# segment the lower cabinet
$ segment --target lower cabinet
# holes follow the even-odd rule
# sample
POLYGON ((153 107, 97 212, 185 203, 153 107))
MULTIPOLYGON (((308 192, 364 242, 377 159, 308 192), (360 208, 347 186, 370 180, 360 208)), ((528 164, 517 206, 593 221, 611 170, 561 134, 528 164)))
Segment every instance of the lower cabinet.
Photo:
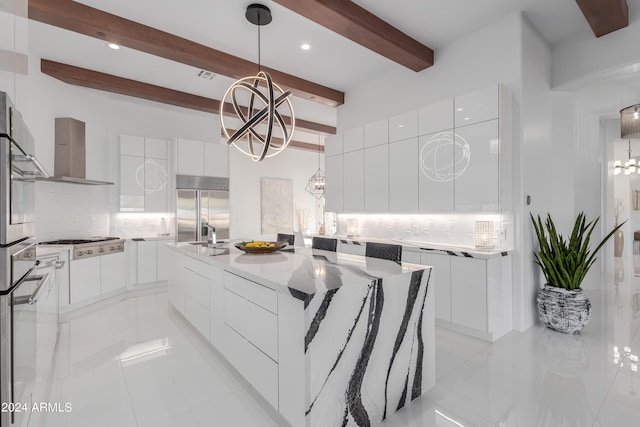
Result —
POLYGON ((435 287, 435 315, 439 325, 493 342, 512 329, 511 299, 512 295, 509 278, 511 274, 510 258, 501 256, 484 259, 429 253, 422 253, 421 264, 433 266, 430 284, 435 287))
POLYGON ((209 308, 210 302, 210 291, 208 273, 208 264, 196 260, 192 258, 185 259, 183 272, 184 288, 184 315, 195 328, 208 340, 210 336, 210 312, 209 308))
POLYGON ((117 290, 126 288, 128 281, 127 256, 126 252, 99 256, 71 261, 69 269, 69 300, 71 304, 81 303, 101 296, 117 290))
POLYGON ((167 243, 173 243, 174 239, 164 239, 162 240, 146 240, 134 241, 135 245, 135 256, 131 256, 129 261, 132 265, 131 269, 137 273, 130 278, 130 285, 149 283, 168 280, 168 272, 167 265, 169 253, 167 243))
POLYGON ((81 302, 100 296, 101 277, 100 268, 100 257, 94 257, 70 261, 70 303, 75 304, 81 302))
POLYGON ((170 272, 168 280, 168 300, 178 311, 184 315, 185 291, 184 270, 184 259, 187 257, 175 251, 171 251, 169 255, 170 272))
POLYGON ((451 315, 451 256, 442 254, 437 254, 423 253, 421 256, 421 264, 432 266, 430 281, 430 285, 435 289, 435 314, 436 318, 450 322, 452 320, 451 315))
POLYGON ((277 292, 244 278, 225 271, 224 276, 224 340, 222 349, 223 353, 232 364, 256 389, 274 408, 278 409, 278 335, 277 292))

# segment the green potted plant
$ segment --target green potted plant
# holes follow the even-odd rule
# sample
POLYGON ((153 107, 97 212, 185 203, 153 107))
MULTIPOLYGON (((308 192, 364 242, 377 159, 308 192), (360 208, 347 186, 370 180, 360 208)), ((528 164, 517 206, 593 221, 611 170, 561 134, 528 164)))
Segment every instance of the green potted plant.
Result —
POLYGON ((589 270, 596 260, 596 255, 602 247, 624 223, 619 224, 601 240, 593 251, 590 246, 592 234, 600 218, 587 222, 582 211, 576 218, 571 235, 567 239, 558 233, 549 213, 544 224, 539 215, 535 218, 530 214, 534 227, 539 247, 534 254, 536 263, 542 270, 547 283, 538 291, 537 300, 537 308, 542 321, 550 328, 565 333, 573 334, 579 333, 589 320, 591 309, 591 303, 580 287, 589 270))

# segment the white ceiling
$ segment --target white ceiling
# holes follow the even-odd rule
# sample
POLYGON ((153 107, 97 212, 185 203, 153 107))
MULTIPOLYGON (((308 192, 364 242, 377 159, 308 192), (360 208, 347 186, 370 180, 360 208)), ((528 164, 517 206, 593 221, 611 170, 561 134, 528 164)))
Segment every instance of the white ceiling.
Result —
MULTIPOLYGON (((567 37, 580 33, 593 33, 574 0, 354 0, 358 4, 434 50, 437 57, 439 49, 472 32, 519 11, 523 13, 549 44, 554 44, 567 37)), ((262 28, 262 63, 269 67, 346 92, 360 83, 400 66, 270 1, 261 1, 272 10, 273 22, 262 28), (311 51, 302 51, 299 47, 303 41, 312 45, 311 51)), ((198 69, 125 48, 116 51, 109 49, 103 41, 30 20, 30 52, 44 58, 163 86, 220 100, 233 79, 219 76, 210 81, 196 77, 198 69)), ((244 16, 246 8, 253 1, 221 0, 80 0, 87 5, 162 30, 257 63, 257 27, 247 22, 244 16)), ((297 117, 330 125, 337 123, 335 109, 296 98, 293 103, 297 117)), ((640 0, 628 0, 631 18, 637 8, 640 13, 640 0)))

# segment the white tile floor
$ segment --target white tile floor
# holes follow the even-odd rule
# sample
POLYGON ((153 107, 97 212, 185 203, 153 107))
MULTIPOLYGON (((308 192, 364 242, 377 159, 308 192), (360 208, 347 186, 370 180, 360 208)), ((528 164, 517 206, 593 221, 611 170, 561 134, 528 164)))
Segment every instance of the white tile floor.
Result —
MULTIPOLYGON (((621 282, 604 286, 602 291, 589 293, 593 306, 592 319, 581 335, 569 336, 536 326, 522 333, 512 332, 493 345, 438 328, 436 334, 437 386, 380 425, 382 426, 577 426, 640 426, 640 374, 636 355, 640 355, 640 278, 629 271, 621 282)), ((235 376, 229 369, 168 305, 166 291, 154 289, 97 305, 74 314, 62 323, 52 380, 50 402, 71 402, 73 411, 62 414, 47 414, 46 427, 152 426, 241 426, 282 426, 283 422, 250 388, 244 380, 235 376)))

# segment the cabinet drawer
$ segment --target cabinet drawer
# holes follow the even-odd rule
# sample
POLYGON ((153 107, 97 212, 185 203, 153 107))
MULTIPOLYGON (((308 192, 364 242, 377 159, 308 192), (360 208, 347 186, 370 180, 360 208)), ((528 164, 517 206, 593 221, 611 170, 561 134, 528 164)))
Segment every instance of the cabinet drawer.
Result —
POLYGON ((209 264, 199 261, 189 256, 185 256, 184 262, 184 266, 188 269, 204 277, 209 277, 209 264))
POLYGON ((185 268, 185 292, 206 308, 209 309, 210 303, 210 288, 208 279, 190 270, 185 268))
POLYGON ((210 314, 209 310, 202 305, 191 296, 186 294, 184 298, 184 314, 187 320, 208 340, 209 338, 209 328, 210 324, 209 319, 210 314))
POLYGON ((224 276, 224 282, 225 288, 231 290, 236 294, 277 315, 277 292, 264 286, 225 271, 224 276))
POLYGON ((272 360, 246 340, 229 326, 225 324, 224 346, 225 344, 225 354, 228 360, 253 387, 276 409, 278 409, 278 364, 272 360))
POLYGON ((225 290, 225 322, 246 339, 274 360, 278 361, 278 337, 277 316, 229 290, 225 290))

